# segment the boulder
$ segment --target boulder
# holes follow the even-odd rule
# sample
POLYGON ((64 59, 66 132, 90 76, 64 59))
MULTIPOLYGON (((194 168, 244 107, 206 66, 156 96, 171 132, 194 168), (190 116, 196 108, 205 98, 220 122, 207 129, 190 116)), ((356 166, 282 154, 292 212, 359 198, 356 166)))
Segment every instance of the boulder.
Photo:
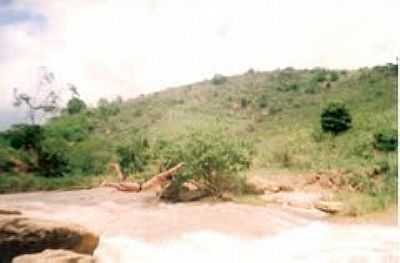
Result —
POLYGON ((327 213, 334 214, 335 214, 343 210, 344 206, 342 202, 332 201, 320 201, 315 203, 314 202, 314 207, 317 209, 327 213))
POLYGON ((41 219, 36 219, 20 216, 0 215, 0 262, 10 262, 13 257, 20 255, 40 252, 46 249, 65 249, 72 250, 78 253, 88 254, 92 254, 97 246, 100 238, 95 234, 76 224, 66 223, 41 219))
POLYGON ((252 194, 261 195, 265 193, 265 185, 264 185, 260 182, 254 179, 251 179, 246 181, 246 192, 250 194, 252 194))
POLYGON ((19 256, 13 259, 12 263, 94 263, 96 262, 95 258, 89 255, 79 254, 72 251, 64 250, 55 250, 49 249, 39 253, 30 254, 19 256))
POLYGON ((204 189, 201 188, 195 184, 190 182, 186 182, 179 187, 176 185, 172 183, 170 184, 161 191, 160 198, 168 201, 177 202, 187 202, 199 200, 204 197, 208 196, 208 192, 204 189))

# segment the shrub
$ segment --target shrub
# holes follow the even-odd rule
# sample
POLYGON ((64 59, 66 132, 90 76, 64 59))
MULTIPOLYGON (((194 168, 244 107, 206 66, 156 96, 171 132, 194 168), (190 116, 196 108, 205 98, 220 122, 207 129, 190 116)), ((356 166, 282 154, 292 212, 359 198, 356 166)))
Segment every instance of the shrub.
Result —
POLYGON ((268 105, 268 99, 266 95, 263 95, 257 99, 257 101, 259 108, 266 108, 268 105))
POLYGON ((70 169, 68 161, 68 145, 66 141, 60 137, 46 137, 41 143, 40 148, 38 152, 38 175, 48 177, 59 177, 64 176, 70 172, 70 169))
POLYGON ((336 135, 349 129, 352 127, 352 119, 350 114, 344 104, 339 102, 331 102, 322 110, 321 117, 321 127, 324 132, 329 132, 336 135))
POLYGON ((384 151, 395 151, 397 148, 397 130, 393 129, 382 129, 374 134, 374 147, 379 150, 384 151))
POLYGON ((92 136, 87 139, 83 141, 78 143, 71 148, 68 155, 68 161, 72 171, 76 174, 87 175, 97 175, 103 173, 106 169, 106 165, 112 159, 113 152, 109 150, 109 144, 105 140, 100 138, 96 136, 92 136))
POLYGON ((226 82, 226 77, 220 74, 216 74, 212 79, 212 83, 215 85, 220 85, 226 82))
POLYGON ((87 108, 87 107, 84 101, 76 97, 74 97, 70 99, 67 104, 67 112, 70 114, 75 114, 79 113, 87 108))
POLYGON ((118 158, 118 161, 124 173, 129 174, 131 173, 142 172, 148 163, 151 157, 150 152, 148 140, 137 135, 137 137, 133 139, 130 143, 126 145, 122 145, 118 146, 116 150, 118 158))
POLYGON ((338 80, 339 78, 339 74, 336 72, 331 72, 330 75, 330 81, 334 82, 338 80))
POLYGON ((120 111, 120 107, 118 103, 119 102, 109 102, 107 99, 101 98, 98 102, 97 108, 98 106, 98 111, 101 117, 106 118, 113 116, 119 113, 120 111))
POLYGON ((18 124, 20 125, 14 125, 11 129, 6 132, 4 136, 9 142, 11 147, 15 149, 22 149, 26 150, 33 149, 37 149, 43 136, 43 132, 42 128, 38 125, 18 124))
POLYGON ((6 172, 11 171, 14 165, 12 161, 10 159, 10 150, 5 147, 0 147, 0 172, 6 172))
POLYGON ((181 162, 185 164, 184 168, 175 178, 173 182, 177 188, 185 182, 193 180, 205 186, 207 190, 211 194, 218 194, 224 191, 239 191, 243 190, 244 182, 239 174, 242 171, 249 168, 251 160, 252 148, 248 143, 226 136, 220 131, 214 132, 195 132, 180 140, 180 143, 170 144, 164 142, 161 148, 162 154, 162 161, 166 168, 171 167, 181 162))
POLYGON ((314 80, 318 82, 322 82, 326 80, 326 71, 324 70, 317 70, 314 76, 314 80))
POLYGON ((240 102, 241 106, 241 108, 246 108, 248 105, 250 101, 246 98, 241 98, 240 102))
POLYGON ((72 142, 77 142, 81 141, 85 139, 89 136, 90 131, 94 128, 89 118, 84 114, 78 114, 71 116, 64 116, 53 121, 46 125, 46 136, 57 137, 61 137, 66 140, 72 142))

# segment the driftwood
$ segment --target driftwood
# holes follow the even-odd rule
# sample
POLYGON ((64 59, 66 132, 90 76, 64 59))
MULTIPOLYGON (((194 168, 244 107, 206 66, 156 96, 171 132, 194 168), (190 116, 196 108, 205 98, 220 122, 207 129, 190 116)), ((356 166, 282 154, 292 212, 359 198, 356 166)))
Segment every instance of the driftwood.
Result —
POLYGON ((182 168, 184 164, 180 163, 177 165, 159 174, 154 176, 142 184, 137 182, 125 182, 127 176, 121 171, 120 166, 116 163, 112 163, 111 166, 116 172, 120 181, 119 183, 113 183, 103 182, 101 186, 112 187, 120 191, 135 192, 145 191, 152 190, 160 191, 169 181, 171 181, 176 172, 182 168))

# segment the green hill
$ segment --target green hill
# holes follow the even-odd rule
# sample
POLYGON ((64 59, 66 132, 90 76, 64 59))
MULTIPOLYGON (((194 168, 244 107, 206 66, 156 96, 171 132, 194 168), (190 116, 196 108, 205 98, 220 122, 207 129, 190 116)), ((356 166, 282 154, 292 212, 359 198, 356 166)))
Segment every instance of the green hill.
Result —
MULTIPOLYGON (((390 64, 354 70, 331 70, 319 68, 308 70, 298 70, 290 68, 266 72, 249 71, 241 75, 233 76, 216 75, 213 79, 165 90, 125 101, 118 100, 114 101, 101 100, 98 107, 73 115, 64 114, 51 120, 45 125, 47 144, 67 155, 65 176, 59 179, 59 186, 48 182, 44 188, 42 183, 49 179, 30 179, 22 184, 14 175, 18 169, 12 169, 13 164, 9 164, 8 170, 4 168, 8 157, 0 157, 0 164, 7 173, 0 181, 0 191, 29 190, 38 188, 51 189, 61 186, 84 186, 98 181, 102 174, 107 174, 106 163, 116 158, 118 146, 130 144, 138 138, 144 139, 151 147, 164 139, 171 142, 180 140, 191 131, 212 131, 216 129, 222 130, 225 137, 246 139, 254 145, 255 153, 252 158, 251 174, 263 169, 272 170, 307 171, 340 170, 346 173, 367 174, 376 169, 382 174, 389 168, 394 169, 396 153, 377 150, 374 135, 385 130, 397 130, 396 116, 397 98, 396 80, 397 76, 397 66, 390 64), (320 127, 320 115, 323 108, 331 101, 343 101, 352 116, 352 128, 341 134, 334 136, 323 132, 320 127)), ((36 159, 9 147, 8 143, 4 142, 2 151, 14 152, 12 156, 28 166, 35 166, 36 159)), ((144 178, 155 171, 155 157, 147 164, 135 176, 144 178)), ((28 173, 35 170, 27 168, 28 173)))

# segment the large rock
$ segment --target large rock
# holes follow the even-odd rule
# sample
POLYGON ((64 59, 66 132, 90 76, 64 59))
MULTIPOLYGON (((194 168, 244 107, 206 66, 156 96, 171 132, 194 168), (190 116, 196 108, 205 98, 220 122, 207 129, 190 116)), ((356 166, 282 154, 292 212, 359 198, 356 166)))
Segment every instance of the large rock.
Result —
POLYGON ((85 255, 76 253, 71 251, 63 250, 55 250, 49 249, 42 252, 33 254, 19 256, 13 259, 12 263, 94 263, 96 262, 95 258, 89 255, 85 255))
POLYGON ((179 187, 171 183, 166 187, 162 190, 160 197, 165 200, 167 201, 178 202, 187 202, 199 200, 205 197, 209 194, 206 190, 201 188, 195 184, 190 182, 186 182, 179 187))
POLYGON ((65 249, 72 250, 78 253, 88 254, 92 254, 97 246, 100 238, 95 234, 87 230, 79 225, 39 219, 28 218, 20 216, 4 216, 0 215, 0 262, 10 262, 13 257, 20 255, 40 252, 46 249, 65 249))

